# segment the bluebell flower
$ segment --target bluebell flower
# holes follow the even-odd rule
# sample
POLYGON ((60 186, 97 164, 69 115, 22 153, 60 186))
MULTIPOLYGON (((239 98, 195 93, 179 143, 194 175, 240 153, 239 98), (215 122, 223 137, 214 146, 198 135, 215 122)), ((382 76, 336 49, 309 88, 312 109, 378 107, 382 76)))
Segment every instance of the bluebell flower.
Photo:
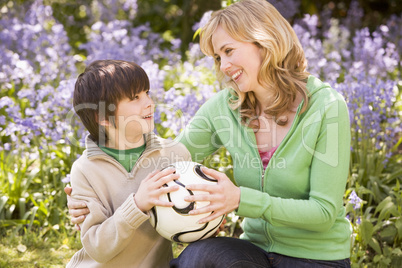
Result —
POLYGON ((356 0, 352 0, 348 9, 347 15, 343 21, 342 20, 343 25, 352 31, 356 29, 361 27, 362 21, 363 21, 364 11, 362 7, 360 7, 359 2, 356 0))
POLYGON ((0 109, 2 109, 2 108, 7 106, 8 107, 12 106, 14 105, 14 101, 9 97, 7 96, 3 96, 5 97, 0 98, 0 109))
POLYGON ((5 149, 3 150, 10 151, 11 149, 11 144, 9 143, 5 143, 3 147, 5 149))
POLYGON ((5 125, 6 123, 6 116, 2 115, 0 115, 0 125, 5 125))
POLYGON ((62 179, 62 182, 68 184, 66 183, 70 183, 71 179, 71 174, 67 174, 65 178, 62 179))
POLYGON ((299 5, 300 7, 301 1, 299 0, 268 0, 281 14, 284 17, 288 19, 292 18, 299 10, 299 5))
POLYGON ((361 206, 363 200, 359 198, 355 191, 353 190, 349 196, 348 200, 350 201, 348 202, 352 204, 354 209, 359 209, 361 206))
POLYGON ((203 27, 208 22, 211 17, 213 11, 208 11, 204 13, 200 21, 200 22, 195 23, 192 27, 192 29, 194 32, 203 27))

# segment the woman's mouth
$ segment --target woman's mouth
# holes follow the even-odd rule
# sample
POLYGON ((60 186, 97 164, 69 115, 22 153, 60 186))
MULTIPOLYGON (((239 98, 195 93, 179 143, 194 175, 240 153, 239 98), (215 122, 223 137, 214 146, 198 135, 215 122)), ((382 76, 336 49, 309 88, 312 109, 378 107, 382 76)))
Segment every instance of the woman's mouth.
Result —
POLYGON ((231 76, 232 80, 237 81, 235 80, 239 80, 238 79, 243 72, 243 70, 240 70, 238 71, 231 76))

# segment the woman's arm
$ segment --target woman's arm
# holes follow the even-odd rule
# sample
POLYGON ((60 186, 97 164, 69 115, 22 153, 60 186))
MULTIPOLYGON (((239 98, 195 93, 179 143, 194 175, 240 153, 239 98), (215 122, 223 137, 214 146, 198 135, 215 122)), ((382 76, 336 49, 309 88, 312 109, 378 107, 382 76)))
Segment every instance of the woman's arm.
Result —
POLYGON ((79 223, 80 224, 85 220, 85 216, 90 212, 85 202, 80 202, 74 201, 71 197, 72 191, 72 187, 68 186, 67 185, 64 189, 65 194, 66 192, 67 198, 67 205, 69 210, 69 214, 71 217, 71 223, 75 225, 77 230, 81 230, 80 229, 79 223))

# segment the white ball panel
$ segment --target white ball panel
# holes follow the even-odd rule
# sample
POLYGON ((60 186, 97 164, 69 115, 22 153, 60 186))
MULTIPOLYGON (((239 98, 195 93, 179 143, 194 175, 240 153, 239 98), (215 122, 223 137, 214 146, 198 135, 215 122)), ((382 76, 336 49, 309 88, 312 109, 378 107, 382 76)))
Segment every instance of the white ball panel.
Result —
MULTIPOLYGON (((209 237, 216 232, 223 220, 224 216, 218 218, 205 224, 198 224, 197 221, 208 216, 210 214, 193 215, 189 215, 188 212, 193 209, 200 208, 209 205, 209 202, 194 202, 192 203, 184 201, 184 197, 191 194, 185 187, 186 185, 193 184, 213 184, 217 183, 213 179, 208 177, 200 171, 197 175, 197 170, 201 165, 194 162, 177 162, 171 165, 176 168, 176 173, 180 174, 177 185, 180 185, 180 190, 166 194, 160 196, 160 200, 169 200, 168 195, 170 196, 170 200, 175 204, 175 208, 167 207, 162 207, 156 206, 151 213, 151 217, 150 221, 160 235, 170 240, 187 243, 192 242, 209 237)), ((207 192, 199 191, 195 191, 193 195, 202 194, 208 194, 207 192)), ((172 182, 168 185, 173 185, 177 182, 172 182)))

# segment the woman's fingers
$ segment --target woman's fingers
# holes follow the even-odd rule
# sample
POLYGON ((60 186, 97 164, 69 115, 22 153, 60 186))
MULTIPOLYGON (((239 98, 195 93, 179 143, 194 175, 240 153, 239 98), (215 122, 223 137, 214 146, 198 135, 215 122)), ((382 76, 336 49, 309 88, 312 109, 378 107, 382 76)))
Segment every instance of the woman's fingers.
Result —
POLYGON ((212 169, 202 168, 202 171, 207 175, 218 180, 217 184, 194 184, 186 186, 187 189, 198 192, 192 195, 185 197, 185 201, 190 202, 210 202, 207 206, 190 211, 190 214, 195 215, 209 213, 211 214, 204 218, 198 222, 204 223, 217 218, 237 208, 240 200, 240 188, 233 184, 227 176, 226 174, 212 169))
POLYGON ((207 175, 219 181, 222 179, 223 179, 227 178, 226 174, 225 174, 221 172, 210 168, 204 167, 202 167, 201 170, 207 175))
POLYGON ((68 186, 67 185, 64 189, 64 192, 69 196, 71 196, 72 190, 72 188, 68 186))
POLYGON ((80 230, 78 224, 82 223, 82 221, 83 223, 85 219, 85 215, 81 215, 83 216, 76 217, 72 217, 71 220, 72 224, 78 225, 77 226, 75 226, 79 228, 76 230, 80 230))
POLYGON ((73 209, 69 209, 69 214, 74 218, 80 218, 80 216, 84 216, 90 212, 88 208, 71 208, 73 209))
POLYGON ((223 211, 213 211, 210 215, 206 217, 199 220, 198 222, 199 224, 203 224, 211 221, 222 216, 222 215, 226 215, 225 214, 223 211))
MULTIPOLYGON (((196 190, 192 188, 188 190, 195 191, 202 191, 203 193, 198 192, 193 195, 189 195, 184 198, 184 200, 188 202, 203 201, 210 201, 208 202, 215 201, 221 201, 222 197, 218 194, 212 194, 211 192, 202 190, 196 190)), ((197 188, 202 188, 200 187, 194 187, 197 188)))
MULTIPOLYGON (((71 199, 69 199, 68 202, 68 208, 71 210, 76 210, 81 211, 81 209, 86 209, 87 207, 86 203, 84 202, 71 201, 73 200, 71 199)), ((88 212, 89 214, 89 209, 88 212)))

